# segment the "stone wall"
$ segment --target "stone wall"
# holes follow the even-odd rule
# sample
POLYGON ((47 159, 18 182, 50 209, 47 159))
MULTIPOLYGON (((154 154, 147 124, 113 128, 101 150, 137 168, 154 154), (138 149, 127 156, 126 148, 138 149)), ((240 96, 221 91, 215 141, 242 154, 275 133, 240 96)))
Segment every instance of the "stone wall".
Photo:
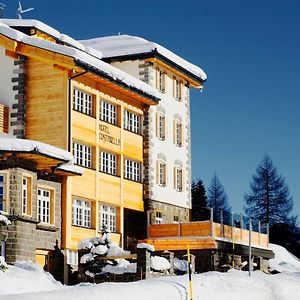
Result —
POLYGON ((145 207, 149 212, 150 210, 150 224, 155 224, 155 212, 157 211, 161 211, 163 215, 163 223, 173 223, 174 221, 174 216, 178 216, 178 222, 189 222, 189 209, 169 204, 156 201, 150 199, 145 201, 145 207))
POLYGON ((17 260, 31 261, 35 262, 36 253, 36 249, 53 250, 56 244, 56 240, 60 245, 61 235, 61 183, 37 179, 37 173, 19 168, 13 168, 8 170, 8 202, 7 209, 9 213, 9 218, 12 224, 3 228, 3 234, 7 235, 6 246, 6 259, 8 263, 12 263, 17 260), (39 223, 37 212, 37 189, 39 185, 46 187, 52 188, 56 191, 54 196, 55 202, 54 224, 46 225, 39 223), (23 176, 31 178, 31 215, 22 215, 22 180, 23 176))

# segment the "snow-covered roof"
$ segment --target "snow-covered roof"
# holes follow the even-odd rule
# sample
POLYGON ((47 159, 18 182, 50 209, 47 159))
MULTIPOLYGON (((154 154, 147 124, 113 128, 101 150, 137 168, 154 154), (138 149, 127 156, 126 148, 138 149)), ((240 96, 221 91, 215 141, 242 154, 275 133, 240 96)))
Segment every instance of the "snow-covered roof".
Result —
POLYGON ((29 152, 33 153, 40 154, 53 158, 63 161, 68 162, 73 160, 73 157, 71 153, 67 151, 57 147, 51 145, 36 141, 27 139, 20 139, 8 137, 0 137, 0 151, 24 152, 29 152))
POLYGON ((31 20, 0 19, 0 34, 20 42, 43 49, 64 55, 74 58, 76 64, 98 73, 101 76, 107 77, 111 80, 123 86, 124 87, 148 97, 157 102, 161 98, 161 94, 157 90, 146 83, 102 61, 100 56, 95 55, 96 51, 90 48, 82 46, 71 38, 61 34, 54 29, 38 21, 31 20), (20 24, 27 26, 37 25, 50 34, 58 37, 62 40, 69 40, 69 45, 62 45, 46 40, 27 35, 10 27, 10 26, 15 27, 21 26, 20 24))
POLYGON ((38 154, 53 158, 67 163, 60 166, 59 165, 59 169, 69 172, 77 174, 83 174, 82 168, 81 168, 72 164, 73 159, 73 155, 69 152, 60 148, 44 143, 37 141, 26 139, 20 139, 9 137, 4 137, 0 136, 0 151, 18 152, 25 153, 31 153, 38 154))
POLYGON ((136 36, 126 35, 118 35, 114 36, 101 37, 85 40, 80 41, 83 45, 88 46, 102 52, 103 54, 103 58, 107 58, 122 57, 144 54, 155 53, 160 55, 197 77, 204 81, 207 77, 206 73, 199 67, 191 63, 184 59, 162 46, 158 44, 136 36))

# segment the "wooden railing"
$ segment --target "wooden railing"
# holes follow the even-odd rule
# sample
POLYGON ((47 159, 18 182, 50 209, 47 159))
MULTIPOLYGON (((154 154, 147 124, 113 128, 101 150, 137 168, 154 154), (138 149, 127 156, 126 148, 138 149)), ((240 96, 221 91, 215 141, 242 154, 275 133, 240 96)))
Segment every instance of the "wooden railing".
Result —
MULTIPOLYGON (((164 224, 157 224, 149 225, 148 232, 149 236, 147 237, 150 239, 172 237, 210 237, 216 239, 223 239, 232 243, 248 245, 249 243, 249 230, 244 229, 221 224, 208 221, 203 221, 199 222, 180 223, 164 224)), ((256 247, 268 248, 269 241, 268 234, 264 234, 256 231, 251 231, 251 246, 256 247)))

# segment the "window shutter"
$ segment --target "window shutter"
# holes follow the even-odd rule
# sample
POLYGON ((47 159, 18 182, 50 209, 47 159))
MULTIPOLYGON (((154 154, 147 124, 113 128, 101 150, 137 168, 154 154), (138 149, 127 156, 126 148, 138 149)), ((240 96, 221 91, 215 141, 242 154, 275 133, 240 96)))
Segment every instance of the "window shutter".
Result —
POLYGON ((184 191, 184 170, 183 166, 181 170, 182 174, 181 172, 182 176, 181 174, 182 186, 182 191, 184 191))
POLYGON ((159 114, 160 113, 156 112, 156 136, 159 137, 159 114))
POLYGON ((180 136, 180 145, 183 146, 183 124, 181 121, 180 134, 179 132, 180 136))
POLYGON ((168 128, 167 123, 168 125, 167 121, 168 121, 166 116, 164 116, 164 140, 166 140, 167 136, 168 128))
POLYGON ((177 168, 175 165, 174 170, 174 175, 173 173, 174 177, 173 175, 174 179, 174 189, 177 190, 177 168))
POLYGON ((180 87, 180 94, 179 97, 180 95, 180 100, 183 100, 183 86, 182 82, 179 83, 180 87))
POLYGON ((163 72, 163 76, 162 74, 163 77, 162 79, 163 85, 163 92, 166 93, 167 91, 167 76, 166 72, 163 72))
POLYGON ((156 163, 156 183, 159 184, 160 183, 159 178, 160 180, 160 161, 157 160, 156 163))
POLYGON ((173 141, 176 146, 176 141, 177 129, 176 131, 177 127, 177 122, 175 118, 173 121, 173 141))
POLYGON ((173 77, 173 97, 176 98, 176 79, 177 78, 173 77))
POLYGON ((168 180, 168 171, 167 164, 165 161, 165 186, 167 186, 168 180))
POLYGON ((156 89, 159 90, 159 69, 156 69, 156 89))

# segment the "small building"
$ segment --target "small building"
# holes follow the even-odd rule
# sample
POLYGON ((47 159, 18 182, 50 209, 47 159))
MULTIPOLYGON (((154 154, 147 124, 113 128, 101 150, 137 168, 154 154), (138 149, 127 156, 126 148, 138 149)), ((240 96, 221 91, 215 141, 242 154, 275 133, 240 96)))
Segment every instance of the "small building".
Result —
POLYGON ((0 137, 0 197, 2 200, 0 204, 0 210, 4 212, 8 215, 11 224, 7 226, 3 226, 1 230, 1 255, 3 255, 8 263, 12 263, 16 261, 30 261, 38 263, 53 274, 58 280, 63 280, 63 256, 59 249, 61 242, 61 184, 64 177, 81 173, 80 169, 70 164, 73 158, 70 153, 61 149, 36 141, 5 137, 0 137), (65 171, 63 165, 69 163, 65 171))

